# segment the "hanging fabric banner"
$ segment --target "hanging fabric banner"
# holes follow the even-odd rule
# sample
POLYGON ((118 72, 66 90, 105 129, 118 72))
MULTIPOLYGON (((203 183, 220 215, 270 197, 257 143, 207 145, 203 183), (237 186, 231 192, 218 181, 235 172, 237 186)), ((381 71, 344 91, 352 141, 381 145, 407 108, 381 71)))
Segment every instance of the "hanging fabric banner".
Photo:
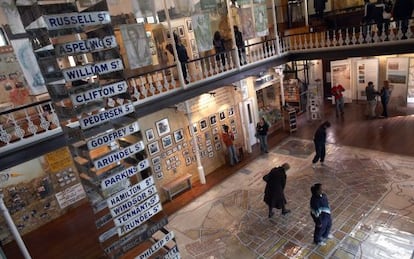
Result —
POLYGON ((134 16, 135 14, 135 18, 142 18, 150 16, 154 16, 155 10, 154 1, 152 0, 134 0, 136 1, 132 1, 134 16))
POLYGON ((267 14, 266 5, 258 5, 260 6, 255 6, 253 10, 254 10, 255 23, 256 35, 258 37, 262 37, 268 35, 269 32, 268 27, 268 21, 267 14))
POLYGON ((120 28, 122 36, 123 43, 128 60, 129 68, 133 69, 150 65, 152 64, 152 57, 149 44, 149 41, 146 35, 145 29, 143 24, 133 24, 129 25, 121 25, 120 28))
POLYGON ((201 14, 197 15, 192 16, 192 23, 197 45, 199 51, 207 51, 212 49, 213 48, 212 37, 210 21, 209 14, 201 14))
POLYGON ((255 31, 254 26, 252 13, 252 9, 250 8, 241 8, 240 7, 239 12, 240 21, 242 21, 241 26, 243 37, 245 40, 250 39, 255 37, 255 31))

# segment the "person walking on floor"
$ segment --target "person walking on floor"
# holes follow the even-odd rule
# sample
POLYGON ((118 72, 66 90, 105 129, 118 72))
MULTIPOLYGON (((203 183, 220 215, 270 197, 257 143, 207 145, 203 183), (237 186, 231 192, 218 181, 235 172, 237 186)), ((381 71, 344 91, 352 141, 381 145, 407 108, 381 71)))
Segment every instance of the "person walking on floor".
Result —
POLYGON ((326 135, 327 137, 326 129, 330 127, 331 125, 329 121, 325 121, 320 125, 315 133, 314 137, 315 153, 316 153, 312 161, 312 167, 316 169, 316 164, 319 160, 322 166, 323 165, 326 153, 326 135))
POLYGON ((286 172, 290 169, 290 165, 288 163, 284 163, 282 166, 276 167, 272 169, 268 174, 263 177, 263 180, 266 181, 266 185, 264 195, 264 201, 268 206, 269 212, 268 217, 270 218, 274 215, 273 208, 280 209, 282 210, 281 213, 283 215, 290 213, 290 210, 286 209, 287 202, 284 194, 284 190, 286 185, 286 172))
POLYGON ((331 89, 331 93, 334 97, 335 98, 336 110, 336 117, 339 117, 340 114, 342 118, 344 114, 344 101, 343 94, 342 94, 345 90, 341 84, 335 83, 333 88, 331 89))
POLYGON ((388 104, 390 99, 391 91, 389 85, 389 81, 385 79, 384 84, 380 92, 381 101, 383 109, 382 116, 386 118, 388 117, 388 104))
POLYGON ((330 232, 332 225, 331 211, 328 200, 327 195, 323 192, 321 183, 315 183, 311 188, 312 198, 311 196, 310 203, 311 215, 313 220, 315 224, 314 235, 314 243, 322 246, 326 245, 325 241, 334 237, 330 232))
POLYGON ((324 11, 326 7, 326 4, 327 0, 314 0, 314 7, 316 15, 319 19, 323 19, 324 11))
POLYGON ((367 105, 366 112, 367 116, 371 118, 375 118, 376 117, 376 113, 375 111, 377 103, 376 97, 379 95, 378 91, 375 90, 374 85, 372 81, 370 81, 367 86, 365 90, 367 101, 367 105))
POLYGON ((256 135, 260 142, 260 149, 262 153, 268 153, 268 148, 267 135, 269 127, 269 124, 264 120, 263 116, 257 124, 256 129, 256 135))
POLYGON ((222 133, 222 137, 223 141, 227 148, 229 157, 230 165, 232 166, 239 162, 235 148, 233 143, 234 139, 234 134, 230 131, 229 130, 229 126, 225 125, 223 125, 223 128, 224 132, 222 133))

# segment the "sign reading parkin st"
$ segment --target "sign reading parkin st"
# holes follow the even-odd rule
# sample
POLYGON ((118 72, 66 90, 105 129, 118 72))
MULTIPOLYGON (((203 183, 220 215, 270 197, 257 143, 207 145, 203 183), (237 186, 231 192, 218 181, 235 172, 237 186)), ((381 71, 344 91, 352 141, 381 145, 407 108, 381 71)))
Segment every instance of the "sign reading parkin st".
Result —
POLYGON ((107 133, 99 135, 87 141, 87 146, 89 150, 91 150, 98 147, 103 145, 107 145, 116 140, 132 134, 139 131, 139 127, 138 122, 134 122, 134 123, 107 133))
POLYGON ((109 35, 111 36, 106 36, 102 38, 92 38, 84 40, 75 41, 62 44, 58 44, 55 46, 56 54, 59 56, 69 55, 73 55, 82 53, 86 53, 103 50, 104 49, 115 48, 117 45, 116 39, 114 35, 109 35))
POLYGON ((112 59, 92 64, 88 64, 84 66, 78 66, 69 68, 62 71, 64 77, 66 81, 70 81, 70 82, 87 78, 92 76, 105 74, 122 70, 124 69, 123 64, 121 59, 112 59))
POLYGON ((98 159, 93 162, 96 169, 98 170, 110 165, 118 162, 141 151, 145 148, 143 141, 141 141, 122 149, 114 152, 104 156, 98 159))
POLYGON ((102 87, 93 89, 80 93, 73 94, 70 96, 73 103, 75 105, 85 104, 86 103, 104 98, 109 97, 120 94, 126 92, 128 86, 126 82, 127 81, 122 81, 103 86, 102 87))
POLYGON ((98 12, 71 13, 48 15, 44 15, 43 17, 46 24, 48 30, 53 30, 70 28, 74 28, 84 26, 92 26, 104 24, 107 24, 111 22, 110 14, 106 11, 100 11, 98 12))
POLYGON ((105 190, 113 185, 117 184, 117 183, 134 175, 149 167, 149 163, 148 158, 144 160, 140 161, 137 166, 132 166, 121 171, 108 177, 103 180, 102 179, 101 186, 102 190, 105 190))
POLYGON ((100 113, 96 114, 86 117, 82 118, 79 120, 80 126, 82 129, 87 129, 104 123, 114 119, 122 117, 135 111, 133 106, 130 102, 128 104, 120 106, 100 112, 100 113))
POLYGON ((146 178, 140 182, 123 191, 117 193, 106 200, 107 202, 108 207, 111 208, 124 202, 128 199, 139 193, 154 184, 154 180, 152 176, 151 176, 147 178, 146 178))

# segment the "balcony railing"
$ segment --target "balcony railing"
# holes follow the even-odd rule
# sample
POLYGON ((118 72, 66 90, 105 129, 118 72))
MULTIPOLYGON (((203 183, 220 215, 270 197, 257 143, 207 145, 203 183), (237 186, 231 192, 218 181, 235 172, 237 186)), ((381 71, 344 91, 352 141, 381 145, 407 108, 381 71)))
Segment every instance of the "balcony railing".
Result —
MULTIPOLYGON (((172 93, 185 87, 191 88, 193 83, 220 76, 233 71, 248 69, 249 65, 266 59, 278 57, 277 52, 278 45, 281 54, 291 52, 338 48, 352 48, 378 44, 395 43, 405 41, 414 42, 413 27, 409 26, 406 31, 401 21, 388 25, 382 25, 373 24, 329 31, 292 35, 281 38, 279 43, 275 38, 245 46, 245 52, 237 50, 233 49, 220 53, 206 56, 191 60, 186 65, 188 83, 180 83, 178 74, 179 69, 176 65, 170 66, 141 75, 129 77, 130 90, 135 99, 133 105, 138 105, 172 93)), ((0 154, 13 150, 52 136, 61 132, 58 119, 51 102, 47 100, 29 105, 0 112, 0 154)))

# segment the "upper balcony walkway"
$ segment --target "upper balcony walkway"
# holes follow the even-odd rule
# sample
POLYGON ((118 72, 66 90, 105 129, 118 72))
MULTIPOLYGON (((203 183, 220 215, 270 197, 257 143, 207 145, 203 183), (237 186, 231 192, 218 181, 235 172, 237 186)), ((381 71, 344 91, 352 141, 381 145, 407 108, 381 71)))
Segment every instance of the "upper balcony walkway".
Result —
MULTIPOLYGON (((136 113, 139 117, 147 115, 164 108, 173 106, 183 101, 223 86, 228 85, 247 77, 256 75, 265 70, 295 60, 330 59, 340 59, 350 57, 396 54, 410 53, 414 52, 414 28, 410 25, 406 31, 400 20, 393 26, 371 24, 373 25, 342 28, 341 29, 292 35, 268 40, 245 46, 245 52, 234 48, 225 52, 191 60, 187 64, 187 78, 181 77, 181 65, 170 66, 139 75, 125 75, 125 79, 130 83, 136 113)), ((0 171, 65 145, 65 141, 53 106, 49 100, 21 107, 12 108, 0 112, 0 171), (17 152, 24 148, 26 152, 17 152)), ((411 19, 409 24, 413 24, 411 19)))

